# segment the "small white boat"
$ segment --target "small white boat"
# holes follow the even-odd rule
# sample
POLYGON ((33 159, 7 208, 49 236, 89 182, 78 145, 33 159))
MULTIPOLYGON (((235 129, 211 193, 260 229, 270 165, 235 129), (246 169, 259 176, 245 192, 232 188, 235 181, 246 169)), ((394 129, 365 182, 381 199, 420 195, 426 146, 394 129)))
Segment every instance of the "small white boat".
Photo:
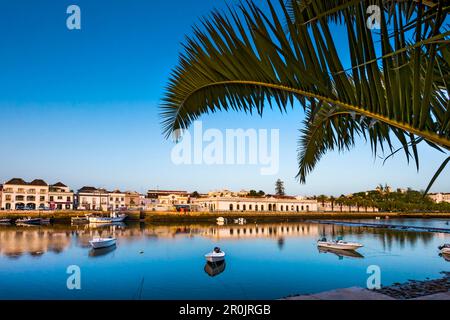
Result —
POLYGON ((127 215, 125 214, 121 214, 119 215, 115 213, 112 213, 109 217, 93 216, 89 216, 88 219, 89 223, 99 223, 103 224, 108 223, 114 223, 123 222, 127 217, 127 215))
POLYGON ((29 218, 18 219, 17 218, 16 223, 21 224, 40 225, 42 223, 42 219, 40 218, 33 218, 27 217, 29 218))
POLYGON ((342 250, 356 250, 363 247, 363 245, 359 243, 351 242, 346 242, 341 240, 335 241, 328 241, 324 237, 324 239, 318 241, 318 246, 324 248, 328 248, 342 250))
POLYGON ((94 238, 93 240, 89 241, 90 245, 95 249, 98 249, 110 247, 116 245, 117 239, 112 237, 110 238, 94 238))
POLYGON ((442 254, 446 255, 450 255, 450 244, 446 244, 438 248, 440 249, 442 254))
POLYGON ((11 223, 11 219, 0 219, 0 224, 10 224, 11 223))
POLYGON ((74 224, 79 224, 88 223, 89 221, 88 217, 72 217, 71 219, 71 223, 74 224))
POLYGON ((209 262, 214 263, 224 261, 226 254, 220 248, 216 247, 212 252, 205 255, 205 259, 209 262))

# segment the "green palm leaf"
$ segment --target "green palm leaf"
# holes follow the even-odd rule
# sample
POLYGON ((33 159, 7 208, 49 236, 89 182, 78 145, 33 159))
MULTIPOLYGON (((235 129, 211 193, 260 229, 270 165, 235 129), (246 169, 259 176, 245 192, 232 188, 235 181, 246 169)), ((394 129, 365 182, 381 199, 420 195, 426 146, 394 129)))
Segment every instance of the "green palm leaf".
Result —
POLYGON ((450 9, 443 0, 418 1, 344 0, 296 0, 280 1, 276 4, 268 1, 268 11, 264 12, 252 1, 240 4, 237 9, 230 9, 228 15, 217 11, 194 28, 194 35, 187 39, 177 67, 173 70, 161 108, 164 132, 167 136, 186 128, 203 114, 220 111, 237 110, 262 115, 266 106, 276 106, 284 113, 297 102, 306 110, 306 117, 299 141, 299 180, 303 182, 319 160, 328 150, 348 151, 355 143, 355 137, 360 136, 369 142, 375 155, 388 151, 393 154, 399 144, 404 151, 407 159, 413 158, 419 164, 418 143, 424 142, 440 150, 450 150, 450 114, 448 94, 450 66, 449 35, 445 22, 450 9), (382 8, 380 24, 381 30, 375 32, 367 27, 367 8, 374 4, 382 8), (343 43, 336 43, 333 32, 337 23, 345 27, 350 57, 342 57, 338 49, 343 43), (344 65, 348 58, 352 66, 344 65))

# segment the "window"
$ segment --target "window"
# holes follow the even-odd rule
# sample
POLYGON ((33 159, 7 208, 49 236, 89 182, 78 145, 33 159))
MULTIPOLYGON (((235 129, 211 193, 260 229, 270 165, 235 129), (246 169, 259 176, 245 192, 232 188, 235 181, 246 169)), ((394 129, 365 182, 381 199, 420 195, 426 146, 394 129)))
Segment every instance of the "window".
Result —
POLYGON ((232 211, 234 210, 233 205, 234 204, 230 204, 229 206, 229 210, 232 211))
POLYGON ((16 201, 24 201, 24 196, 16 196, 15 200, 16 198, 16 201))
POLYGON ((5 200, 7 201, 11 201, 11 195, 6 195, 5 200))
POLYGON ((241 205, 237 204, 237 210, 240 210, 240 206, 241 205))
POLYGON ((45 196, 40 196, 40 201, 45 201, 45 196))
POLYGON ((249 210, 252 210, 252 205, 249 205, 249 210))
POLYGON ((64 198, 62 196, 58 196, 58 200, 62 200, 64 198))
POLYGON ((264 211, 264 205, 261 205, 261 211, 264 211))
POLYGON ((70 202, 71 201, 71 197, 69 195, 67 198, 67 202, 70 202))
POLYGON ((52 203, 54 200, 54 196, 50 196, 49 199, 52 203))

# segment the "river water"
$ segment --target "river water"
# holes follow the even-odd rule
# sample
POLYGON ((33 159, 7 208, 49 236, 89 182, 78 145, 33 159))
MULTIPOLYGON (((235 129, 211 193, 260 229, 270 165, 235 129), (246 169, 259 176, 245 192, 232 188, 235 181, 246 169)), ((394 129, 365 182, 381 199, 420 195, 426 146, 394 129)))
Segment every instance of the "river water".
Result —
MULTIPOLYGON (((440 278, 443 271, 450 271, 450 262, 439 255, 438 246, 450 242, 450 234, 403 231, 317 224, 303 222, 259 224, 253 222, 245 225, 232 224, 223 226, 202 224, 167 225, 133 224, 113 226, 81 226, 55 225, 43 227, 32 227, 0 226, 0 299, 251 299, 276 299, 297 294, 315 293, 333 289, 357 286, 365 287, 369 276, 367 271, 370 266, 378 266, 381 271, 381 283, 386 286, 399 282, 440 278), (352 253, 332 252, 320 252, 315 242, 322 237, 333 239, 340 237, 348 241, 356 241, 364 244, 364 248, 352 253), (112 236, 118 237, 117 246, 103 251, 92 251, 89 246, 89 240, 95 236, 112 236), (220 246, 227 255, 225 264, 207 265, 203 256, 216 246, 220 246), (80 284, 81 290, 68 290, 67 279, 72 276, 70 283, 80 284), (75 275, 66 273, 70 265, 80 269, 75 275)), ((388 223, 397 224, 449 228, 449 220, 393 220, 388 223)))

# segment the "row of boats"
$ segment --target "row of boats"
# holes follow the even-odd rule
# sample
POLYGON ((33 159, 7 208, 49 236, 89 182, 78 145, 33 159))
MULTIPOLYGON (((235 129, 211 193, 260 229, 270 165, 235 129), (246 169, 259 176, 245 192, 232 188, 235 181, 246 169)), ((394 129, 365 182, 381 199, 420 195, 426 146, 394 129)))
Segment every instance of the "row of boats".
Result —
MULTIPOLYGON (((120 214, 116 212, 113 212, 108 216, 87 215, 83 217, 75 217, 71 218, 71 222, 74 224, 88 223, 93 224, 100 224, 121 223, 127 218, 127 214, 120 214)), ((0 225, 7 225, 15 223, 17 225, 43 225, 51 223, 51 219, 47 218, 43 218, 37 217, 39 218, 26 217, 28 218, 20 218, 15 220, 11 219, 0 219, 0 225)))
POLYGON ((12 219, 0 219, 0 225, 7 225, 15 223, 17 225, 42 225, 49 224, 51 223, 51 219, 45 218, 33 218, 29 217, 27 218, 22 218, 14 220, 12 219))

